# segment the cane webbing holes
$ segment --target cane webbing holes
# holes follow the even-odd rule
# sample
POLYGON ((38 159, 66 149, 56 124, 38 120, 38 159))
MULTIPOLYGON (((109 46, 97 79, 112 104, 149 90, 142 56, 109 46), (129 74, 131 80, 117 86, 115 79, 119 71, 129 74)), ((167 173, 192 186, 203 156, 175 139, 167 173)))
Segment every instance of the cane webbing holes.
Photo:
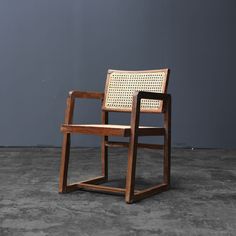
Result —
MULTIPOLYGON (((134 91, 145 91, 163 93, 165 89, 166 80, 167 74, 163 71, 158 72, 142 72, 136 73, 132 72, 112 72, 108 79, 107 91, 106 92, 105 109, 118 110, 122 110, 131 111, 132 105, 132 100, 134 91)), ((152 100, 142 99, 141 104, 141 110, 154 110, 159 108, 162 104, 161 102, 156 100, 152 100)))

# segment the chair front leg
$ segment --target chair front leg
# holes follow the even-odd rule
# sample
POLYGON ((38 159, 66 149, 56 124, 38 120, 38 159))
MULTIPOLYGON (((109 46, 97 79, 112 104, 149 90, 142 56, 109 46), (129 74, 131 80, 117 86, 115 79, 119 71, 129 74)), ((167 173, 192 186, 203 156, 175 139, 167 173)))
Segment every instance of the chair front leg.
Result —
POLYGON ((70 133, 65 133, 63 139, 62 149, 61 160, 60 168, 59 185, 59 193, 65 193, 67 190, 67 184, 68 166, 69 162, 70 148, 70 133))
POLYGON ((131 136, 130 141, 129 149, 128 154, 128 164, 127 169, 126 184, 125 201, 128 203, 132 203, 134 199, 134 195, 135 179, 136 166, 137 152, 137 138, 136 134, 135 134, 131 136))
POLYGON ((128 155, 128 163, 126 181, 126 188, 125 199, 127 203, 132 203, 134 200, 134 196, 135 176, 136 167, 137 147, 138 138, 137 131, 139 126, 140 106, 140 98, 139 93, 141 92, 135 91, 133 96, 132 107, 131 118, 130 122, 131 126, 131 132, 129 148, 128 155))

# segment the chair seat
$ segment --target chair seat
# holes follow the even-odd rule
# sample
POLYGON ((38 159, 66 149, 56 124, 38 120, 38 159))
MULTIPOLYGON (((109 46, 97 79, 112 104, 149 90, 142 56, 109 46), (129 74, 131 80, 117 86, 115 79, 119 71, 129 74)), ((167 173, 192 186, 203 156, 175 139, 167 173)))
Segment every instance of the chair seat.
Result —
MULTIPOLYGON (((67 133, 74 133, 91 134, 103 136, 124 136, 126 137, 131 135, 131 126, 129 125, 124 125, 104 124, 63 124, 61 127, 61 131, 67 133)), ((141 136, 162 135, 166 134, 165 133, 165 129, 163 127, 143 126, 139 126, 137 134, 141 136)))

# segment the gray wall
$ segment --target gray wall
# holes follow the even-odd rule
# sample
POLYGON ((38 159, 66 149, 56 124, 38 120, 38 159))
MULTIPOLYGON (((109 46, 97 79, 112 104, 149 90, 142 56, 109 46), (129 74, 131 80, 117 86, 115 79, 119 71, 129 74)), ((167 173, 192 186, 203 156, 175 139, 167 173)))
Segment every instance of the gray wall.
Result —
MULTIPOLYGON (((171 73, 169 91, 173 97, 173 142, 174 146, 213 147, 236 148, 235 130, 236 111, 235 106, 236 95, 235 90, 236 82, 234 70, 235 66, 236 42, 235 24, 236 20, 236 4, 234 0, 184 0, 173 1, 167 0, 93 0, 80 0, 76 1, 60 0, 0 0, 0 107, 1 111, 0 120, 0 146, 60 145, 62 137, 59 131, 59 127, 63 120, 65 104, 65 99, 69 90, 74 89, 103 91, 106 72, 108 68, 121 69, 146 69, 168 67, 172 69, 171 73)), ((94 117, 99 116, 99 102, 82 102, 78 113, 81 121, 99 121, 94 117), (86 105, 91 105, 91 110, 86 109, 86 105)), ((81 146, 94 146, 99 144, 99 139, 85 136, 79 136, 74 143, 81 146)), ((113 116, 111 120, 124 122, 129 117, 113 116)), ((154 122, 156 118, 145 116, 142 120, 154 122)))

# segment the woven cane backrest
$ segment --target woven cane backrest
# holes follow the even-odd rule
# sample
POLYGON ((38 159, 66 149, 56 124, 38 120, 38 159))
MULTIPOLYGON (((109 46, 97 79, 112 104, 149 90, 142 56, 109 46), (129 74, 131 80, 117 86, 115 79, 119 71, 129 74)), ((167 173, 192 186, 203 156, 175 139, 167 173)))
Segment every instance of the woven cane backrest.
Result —
MULTIPOLYGON (((146 91, 160 93, 165 93, 167 88, 168 72, 170 71, 167 69, 163 69, 161 70, 137 71, 125 71, 109 70, 107 77, 105 93, 105 97, 103 105, 103 110, 111 111, 132 112, 132 103, 133 95, 135 91, 146 91)), ((141 99, 141 112, 162 112, 162 101, 146 99, 141 99)))

